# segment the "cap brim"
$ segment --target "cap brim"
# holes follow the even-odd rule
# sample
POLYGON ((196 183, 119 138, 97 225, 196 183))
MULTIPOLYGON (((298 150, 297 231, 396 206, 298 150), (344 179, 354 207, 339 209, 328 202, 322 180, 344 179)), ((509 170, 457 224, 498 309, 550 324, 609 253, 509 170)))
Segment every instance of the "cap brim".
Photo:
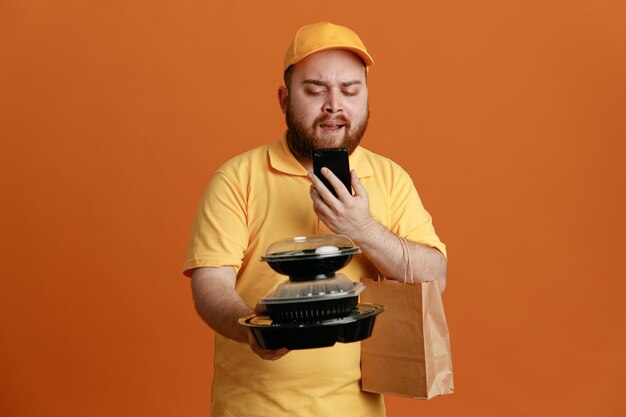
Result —
POLYGON ((360 49, 351 45, 331 45, 329 46, 325 46, 311 50, 300 58, 300 60, 295 62, 291 62, 286 65, 284 69, 285 71, 290 66, 295 64, 312 54, 326 50, 337 49, 346 50, 358 56, 364 63, 368 67, 373 66, 374 62, 371 56, 367 52, 360 49))

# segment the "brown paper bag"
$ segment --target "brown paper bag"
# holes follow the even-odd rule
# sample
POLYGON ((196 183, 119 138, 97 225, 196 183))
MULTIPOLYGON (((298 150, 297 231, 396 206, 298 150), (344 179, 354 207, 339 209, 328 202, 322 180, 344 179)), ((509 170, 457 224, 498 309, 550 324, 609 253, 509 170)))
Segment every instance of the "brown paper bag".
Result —
POLYGON ((385 311, 377 317, 372 336, 361 343, 362 390, 366 391, 422 399, 429 399, 437 396, 451 394, 454 389, 449 334, 437 281, 419 283, 401 282, 384 279, 379 280, 365 279, 364 283, 367 288, 361 295, 361 301, 385 305, 385 311))

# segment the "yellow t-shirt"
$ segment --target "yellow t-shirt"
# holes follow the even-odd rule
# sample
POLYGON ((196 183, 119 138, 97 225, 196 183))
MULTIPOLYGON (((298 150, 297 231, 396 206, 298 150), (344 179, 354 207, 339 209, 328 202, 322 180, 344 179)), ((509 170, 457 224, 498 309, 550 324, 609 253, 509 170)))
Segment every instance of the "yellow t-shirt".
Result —
MULTIPOLYGON (((328 229, 316 217, 309 194, 310 183, 305 170, 289 151, 287 143, 283 140, 259 147, 233 158, 217 170, 203 195, 194 224, 188 256, 184 266, 184 275, 191 276, 193 268, 233 266, 237 272, 236 289, 246 304, 252 306, 287 278, 278 274, 260 260, 269 245, 279 240, 292 237, 329 233, 328 229)), ((384 403, 381 395, 363 392, 360 388, 360 343, 338 344, 328 348, 292 351, 277 361, 263 361, 245 344, 236 342, 217 334, 215 344, 215 370, 212 393, 212 416, 291 416, 335 416, 350 417, 385 416, 384 403)), ((350 165, 368 192, 371 213, 379 222, 401 237, 436 248, 445 254, 445 246, 436 235, 429 215, 424 209, 408 174, 392 161, 360 147, 350 156, 350 165)), ((364 255, 356 255, 341 272, 356 282, 365 277, 377 277, 377 271, 364 255)))

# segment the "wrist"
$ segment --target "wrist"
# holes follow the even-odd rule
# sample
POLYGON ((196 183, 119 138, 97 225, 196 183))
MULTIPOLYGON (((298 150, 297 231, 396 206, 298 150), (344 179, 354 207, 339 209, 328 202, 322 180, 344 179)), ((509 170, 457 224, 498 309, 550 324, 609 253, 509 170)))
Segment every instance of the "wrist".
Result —
POLYGON ((380 238, 381 229, 382 227, 374 218, 370 217, 360 228, 350 235, 350 237, 358 246, 363 247, 368 247, 372 246, 372 242, 380 238))
POLYGON ((233 324, 232 330, 233 340, 244 343, 248 343, 249 339, 249 333, 252 333, 248 327, 244 326, 239 323, 239 318, 244 317, 248 315, 253 313, 252 309, 248 308, 246 309, 240 309, 235 320, 233 324))

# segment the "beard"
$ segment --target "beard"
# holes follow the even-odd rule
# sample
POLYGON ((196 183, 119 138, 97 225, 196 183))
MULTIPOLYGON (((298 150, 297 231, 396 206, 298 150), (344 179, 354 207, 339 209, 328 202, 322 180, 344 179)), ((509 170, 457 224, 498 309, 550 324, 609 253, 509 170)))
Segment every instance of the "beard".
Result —
POLYGON ((337 144, 332 147, 344 147, 348 149, 348 153, 350 156, 359 144, 368 126, 369 112, 369 107, 362 123, 353 127, 351 122, 343 116, 332 116, 328 114, 324 114, 316 119, 311 126, 305 126, 303 121, 295 116, 288 105, 286 110, 287 140, 290 150, 298 160, 310 160, 312 151, 317 148, 324 148, 328 147, 329 139, 315 135, 315 128, 321 123, 331 120, 339 121, 343 124, 344 136, 341 143, 337 144))

